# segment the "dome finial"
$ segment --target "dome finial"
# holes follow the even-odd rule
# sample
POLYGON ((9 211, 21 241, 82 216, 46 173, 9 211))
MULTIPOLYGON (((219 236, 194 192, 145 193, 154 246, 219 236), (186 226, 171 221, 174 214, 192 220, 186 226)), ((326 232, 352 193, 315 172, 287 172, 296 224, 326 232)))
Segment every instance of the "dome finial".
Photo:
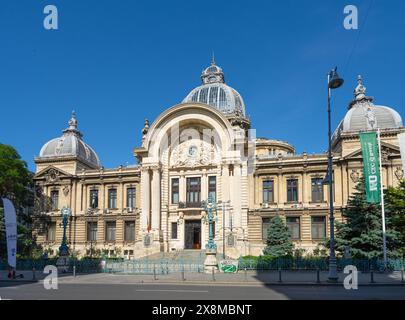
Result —
POLYGON ((212 66, 216 65, 215 59, 215 55, 214 51, 212 51, 212 55, 211 64, 212 66))
POLYGON ((77 121, 75 112, 73 109, 72 114, 72 116, 69 122, 69 129, 72 130, 77 130, 77 121))
POLYGON ((357 81, 358 83, 358 84, 354 91, 355 95, 355 99, 357 100, 361 100, 365 98, 366 88, 363 84, 363 78, 360 74, 357 81))

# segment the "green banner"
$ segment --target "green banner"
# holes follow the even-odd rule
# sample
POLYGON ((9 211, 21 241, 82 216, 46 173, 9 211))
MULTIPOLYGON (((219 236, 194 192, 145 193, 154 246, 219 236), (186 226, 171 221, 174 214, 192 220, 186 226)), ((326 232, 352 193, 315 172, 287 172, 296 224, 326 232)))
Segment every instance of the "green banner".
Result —
POLYGON ((370 133, 361 133, 360 137, 364 167, 364 173, 366 193, 367 202, 372 203, 380 203, 381 201, 380 185, 379 162, 379 151, 377 139, 377 134, 374 132, 370 133))

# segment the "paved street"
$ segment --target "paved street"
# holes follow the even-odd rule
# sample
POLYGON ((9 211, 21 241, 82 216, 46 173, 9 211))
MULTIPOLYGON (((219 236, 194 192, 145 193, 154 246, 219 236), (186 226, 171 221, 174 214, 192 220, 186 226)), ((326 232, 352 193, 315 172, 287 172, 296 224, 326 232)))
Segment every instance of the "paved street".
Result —
POLYGON ((99 283, 95 284, 83 283, 69 283, 62 280, 59 284, 58 290, 45 290, 41 282, 33 283, 0 282, 0 298, 5 299, 32 299, 36 300, 49 299, 76 299, 80 300, 87 299, 129 299, 140 300, 144 299, 151 300, 217 300, 221 299, 232 300, 277 300, 300 299, 325 300, 332 299, 371 299, 375 300, 386 299, 405 299, 405 287, 401 286, 361 287, 356 291, 348 291, 340 286, 288 286, 266 285, 242 285, 188 284, 113 284, 99 283))

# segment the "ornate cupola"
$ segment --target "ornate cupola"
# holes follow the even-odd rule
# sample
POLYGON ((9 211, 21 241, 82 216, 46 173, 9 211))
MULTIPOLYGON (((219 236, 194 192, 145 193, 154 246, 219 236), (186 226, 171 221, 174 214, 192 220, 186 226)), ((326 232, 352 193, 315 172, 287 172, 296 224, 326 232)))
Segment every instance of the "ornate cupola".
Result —
POLYGON ((75 112, 73 110, 71 119, 68 123, 69 127, 64 130, 62 136, 51 140, 48 142, 41 148, 39 156, 35 159, 36 163, 60 162, 73 160, 77 160, 84 164, 86 167, 94 169, 101 167, 99 158, 95 151, 87 144, 83 140, 83 134, 78 129, 78 123, 75 112))

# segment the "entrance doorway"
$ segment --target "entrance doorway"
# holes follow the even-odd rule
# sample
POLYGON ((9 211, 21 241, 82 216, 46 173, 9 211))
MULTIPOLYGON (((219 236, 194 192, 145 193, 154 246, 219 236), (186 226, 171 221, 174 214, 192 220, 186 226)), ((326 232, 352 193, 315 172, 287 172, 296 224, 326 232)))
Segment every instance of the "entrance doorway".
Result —
POLYGON ((185 223, 185 249, 201 249, 201 220, 186 220, 185 223))

